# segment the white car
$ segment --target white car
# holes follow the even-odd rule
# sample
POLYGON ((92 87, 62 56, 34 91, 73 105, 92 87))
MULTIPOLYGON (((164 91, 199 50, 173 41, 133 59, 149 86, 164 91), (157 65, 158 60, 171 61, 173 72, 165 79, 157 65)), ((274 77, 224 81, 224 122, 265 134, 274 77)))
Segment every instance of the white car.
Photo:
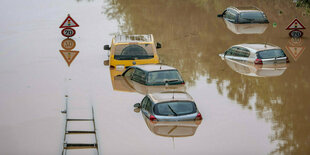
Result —
POLYGON ((289 61, 288 57, 286 55, 280 47, 274 45, 264 44, 238 44, 240 45, 235 45, 226 50, 225 53, 219 55, 221 56, 223 60, 226 59, 238 60, 241 61, 248 62, 256 64, 267 64, 284 63, 288 63, 289 61))

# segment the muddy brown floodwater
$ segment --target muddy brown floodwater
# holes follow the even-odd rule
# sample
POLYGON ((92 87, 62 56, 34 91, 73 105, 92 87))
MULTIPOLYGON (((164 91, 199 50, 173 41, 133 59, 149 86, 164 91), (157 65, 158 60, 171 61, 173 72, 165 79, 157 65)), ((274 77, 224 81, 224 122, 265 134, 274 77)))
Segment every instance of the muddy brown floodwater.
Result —
MULTIPOLYGON (((292 1, 273 1, 263 0, 233 1, 223 0, 219 1, 193 0, 182 1, 176 0, 116 0, 96 1, 78 0, 45 2, 36 0, 18 2, 3 0, 0 7, 0 154, 62 154, 64 139, 65 116, 60 112, 68 101, 68 118, 91 118, 91 107, 94 108, 99 154, 117 155, 122 154, 173 154, 177 155, 198 153, 207 154, 310 154, 310 97, 310 70, 309 35, 310 17, 303 8, 296 8, 292 1), (163 47, 157 51, 161 62, 176 67, 186 82, 185 89, 194 99, 203 118, 200 123, 190 122, 183 123, 153 124, 146 120, 141 114, 134 111, 133 105, 143 99, 145 91, 150 89, 142 87, 137 90, 123 90, 128 87, 119 82, 117 88, 113 85, 112 72, 108 66, 104 66, 103 61, 108 59, 108 52, 103 50, 103 44, 111 44, 111 39, 116 34, 153 34, 156 41, 161 42, 163 47), (263 68, 242 65, 223 60, 218 56, 233 45, 243 43, 267 43, 281 47, 289 58, 290 64, 283 66, 274 66, 263 68), (269 25, 243 26, 231 24, 216 16, 229 6, 245 6, 254 5, 264 11, 270 21, 269 25), (71 51, 79 51, 69 66, 61 53, 63 37, 59 27, 68 14, 81 26, 76 29, 76 35, 72 38, 77 45, 71 51), (285 28, 296 16, 307 29, 303 30, 305 36, 299 40, 291 40, 285 28), (65 95, 69 95, 67 101, 65 95)), ((82 154, 96 154, 95 150, 75 150, 67 153, 82 154)), ((87 124, 80 124, 77 128, 87 128, 87 124)))

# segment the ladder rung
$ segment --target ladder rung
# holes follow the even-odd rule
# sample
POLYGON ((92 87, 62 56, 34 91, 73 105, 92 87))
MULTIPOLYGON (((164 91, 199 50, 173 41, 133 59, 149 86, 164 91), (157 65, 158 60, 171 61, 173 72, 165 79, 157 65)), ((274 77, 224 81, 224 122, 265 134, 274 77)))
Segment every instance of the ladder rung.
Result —
POLYGON ((78 143, 65 143, 64 149, 86 149, 97 148, 97 144, 96 143, 92 144, 78 143))
POLYGON ((93 121, 93 119, 67 119, 67 121, 93 121))
POLYGON ((66 135, 67 134, 95 134, 95 131, 67 131, 66 135))

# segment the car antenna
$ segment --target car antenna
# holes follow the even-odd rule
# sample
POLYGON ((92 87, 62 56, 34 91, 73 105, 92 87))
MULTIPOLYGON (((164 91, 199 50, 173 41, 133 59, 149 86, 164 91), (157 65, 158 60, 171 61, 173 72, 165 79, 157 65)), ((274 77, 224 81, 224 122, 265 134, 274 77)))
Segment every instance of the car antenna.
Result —
POLYGON ((173 145, 173 149, 175 149, 175 144, 174 137, 172 137, 173 145))

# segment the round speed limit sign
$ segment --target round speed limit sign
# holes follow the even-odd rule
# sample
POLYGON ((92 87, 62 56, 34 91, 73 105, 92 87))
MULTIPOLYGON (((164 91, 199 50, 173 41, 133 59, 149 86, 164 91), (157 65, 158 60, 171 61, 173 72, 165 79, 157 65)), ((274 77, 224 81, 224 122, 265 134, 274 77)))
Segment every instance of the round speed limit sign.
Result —
POLYGON ((71 50, 75 48, 76 44, 76 42, 72 39, 68 38, 64 40, 63 40, 61 44, 62 47, 66 50, 71 50))
POLYGON ((63 36, 67 37, 71 37, 75 35, 75 30, 71 28, 66 28, 61 31, 61 32, 63 36))
POLYGON ((290 30, 289 36, 293 38, 299 38, 303 36, 303 32, 299 30, 292 30, 291 32, 290 30))

